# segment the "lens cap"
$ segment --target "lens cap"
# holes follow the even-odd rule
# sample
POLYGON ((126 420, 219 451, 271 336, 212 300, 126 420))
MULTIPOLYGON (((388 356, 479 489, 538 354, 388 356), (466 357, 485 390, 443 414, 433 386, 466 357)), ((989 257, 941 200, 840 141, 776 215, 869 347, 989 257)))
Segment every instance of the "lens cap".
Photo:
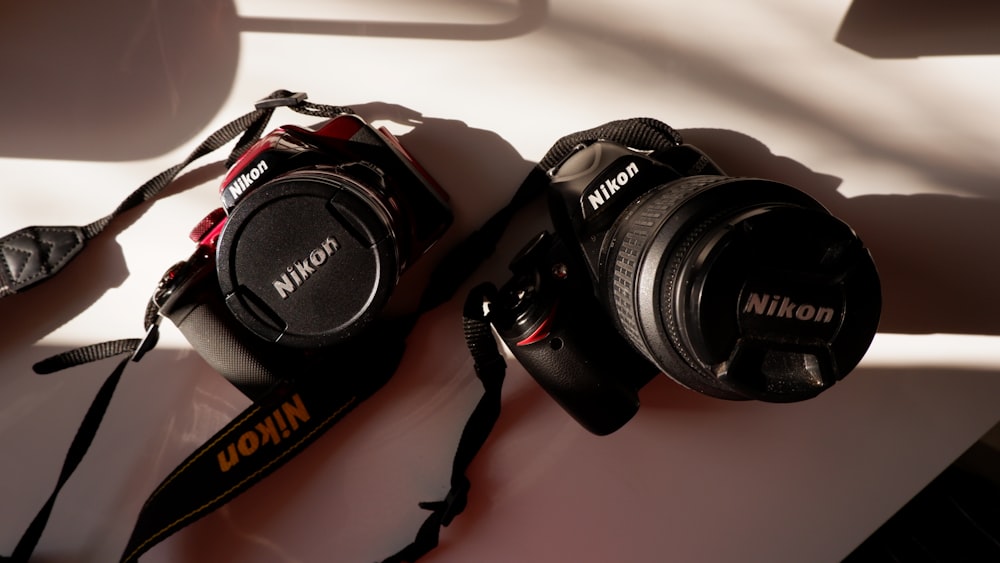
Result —
POLYGON ((675 344, 685 350, 685 358, 694 368, 715 378, 720 386, 744 398, 775 402, 797 401, 813 397, 843 377, 860 362, 877 329, 881 305, 880 283, 872 258, 852 229, 822 208, 776 203, 744 208, 706 222, 697 228, 670 290, 672 294, 662 298, 673 300, 678 330, 675 344))
POLYGON ((380 313, 396 284, 399 272, 395 240, 389 218, 363 187, 339 174, 318 172, 294 172, 258 188, 242 197, 232 212, 219 240, 217 265, 220 287, 229 310, 249 330, 264 340, 302 348, 322 347, 337 343, 361 330, 380 313))

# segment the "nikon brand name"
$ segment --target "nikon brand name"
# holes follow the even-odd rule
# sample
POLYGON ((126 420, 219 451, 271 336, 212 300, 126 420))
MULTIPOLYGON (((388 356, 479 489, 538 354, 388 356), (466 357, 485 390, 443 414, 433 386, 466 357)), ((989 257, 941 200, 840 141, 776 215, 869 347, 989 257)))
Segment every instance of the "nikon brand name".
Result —
POLYGON ((274 410, 267 418, 255 425, 254 429, 243 433, 240 437, 217 453, 217 460, 221 471, 226 472, 233 468, 241 459, 254 455, 262 447, 268 445, 278 445, 282 440, 291 438, 293 433, 299 430, 300 424, 310 420, 310 415, 299 394, 294 394, 289 401, 284 402, 279 408, 274 410))
POLYGON ((638 165, 635 161, 631 161, 621 170, 617 174, 613 174, 608 178, 591 190, 586 197, 591 206, 592 210, 596 210, 606 203, 634 177, 639 172, 638 165))
POLYGON ((243 172, 234 179, 226 189, 234 201, 240 197, 244 192, 247 189, 261 176, 264 171, 268 170, 267 161, 261 160, 252 168, 243 172))
POLYGON ((822 323, 829 323, 833 321, 835 313, 834 308, 818 306, 807 303, 797 303, 787 296, 764 294, 759 294, 755 292, 751 292, 743 309, 742 313, 760 315, 764 316, 822 323))
POLYGON ((314 249, 303 259, 295 262, 286 268, 286 273, 271 283, 281 299, 286 299, 289 295, 304 284, 339 248, 339 242, 332 236, 328 236, 318 247, 314 249))

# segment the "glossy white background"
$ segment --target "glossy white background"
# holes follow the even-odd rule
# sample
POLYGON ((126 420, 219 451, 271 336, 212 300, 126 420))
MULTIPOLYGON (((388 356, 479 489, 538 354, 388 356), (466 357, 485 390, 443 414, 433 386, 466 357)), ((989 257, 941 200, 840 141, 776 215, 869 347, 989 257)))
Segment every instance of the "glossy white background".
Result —
MULTIPOLYGON (((857 229, 871 248, 883 278, 885 304, 880 332, 861 367, 820 398, 792 405, 729 403, 696 395, 660 377, 643 390, 639 415, 618 433, 600 439, 583 431, 511 360, 500 423, 469 472, 473 485, 468 509, 447 529, 426 562, 583 561, 838 561, 1000 418, 1000 288, 997 105, 1000 70, 1000 9, 969 0, 949 3, 860 0, 724 2, 551 0, 451 1, 194 0, 58 2, 0 4, 0 234, 29 225, 85 224, 110 212, 130 190, 187 155, 203 137, 276 88, 306 91, 315 102, 354 106, 364 117, 389 127, 453 196, 456 226, 420 267, 424 268, 504 203, 536 160, 561 136, 624 117, 651 116, 673 125, 732 174, 784 180, 810 193, 857 229)), ((408 544, 424 516, 416 503, 442 497, 459 432, 480 393, 461 337, 460 296, 420 320, 398 373, 386 387, 290 464, 243 496, 154 548, 142 561, 264 562, 375 561, 408 544)), ((164 269, 193 250, 186 232, 217 203, 222 152, 204 159, 161 200, 125 216, 55 280, 0 304, 0 552, 8 555, 54 483, 67 445, 113 360, 39 377, 30 364, 73 346, 140 335, 144 305, 164 269)), ((145 495, 194 448, 248 404, 244 398, 204 364, 172 326, 165 326, 160 347, 127 372, 89 455, 64 490, 36 554, 44 563, 117 561, 145 495)), ((524 214, 474 281, 504 282, 507 259, 545 223, 538 212, 524 214)), ((279 111, 272 124, 313 122, 289 111, 279 111)))

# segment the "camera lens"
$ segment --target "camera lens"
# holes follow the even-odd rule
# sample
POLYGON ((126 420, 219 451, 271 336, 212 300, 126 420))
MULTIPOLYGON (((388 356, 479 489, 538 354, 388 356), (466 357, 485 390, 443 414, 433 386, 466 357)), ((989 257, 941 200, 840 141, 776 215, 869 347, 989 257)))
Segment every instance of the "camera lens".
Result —
POLYGON ((330 171, 297 171, 278 178, 246 195, 234 209, 220 237, 217 263, 220 287, 229 310, 250 331, 267 341, 303 348, 321 347, 339 342, 362 329, 382 311, 398 279, 400 258, 397 254, 397 241, 389 214, 375 192, 354 180, 330 171))
POLYGON ((695 175, 662 185, 632 202, 608 232, 602 256, 604 299, 618 328, 637 350, 680 384, 715 397, 783 402, 808 399, 828 388, 854 368, 865 353, 877 329, 881 300, 878 276, 868 251, 850 228, 801 191, 773 181, 695 175))

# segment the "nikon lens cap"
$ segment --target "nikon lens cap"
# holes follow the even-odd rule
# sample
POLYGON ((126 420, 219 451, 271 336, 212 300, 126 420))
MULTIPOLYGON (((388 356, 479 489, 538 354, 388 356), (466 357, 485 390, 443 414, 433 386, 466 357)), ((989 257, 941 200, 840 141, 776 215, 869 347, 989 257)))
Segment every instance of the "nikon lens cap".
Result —
POLYGON ((249 330, 264 340, 302 348, 322 347, 337 343, 363 329, 384 307, 396 283, 399 271, 395 240, 388 216, 361 185, 334 173, 310 172, 290 174, 244 195, 230 216, 219 241, 217 263, 220 287, 229 310, 249 330))
POLYGON ((717 384, 743 398, 774 402, 790 402, 811 398, 834 384, 858 364, 873 338, 878 323, 881 300, 879 279, 870 255, 850 227, 822 209, 788 205, 765 205, 736 212, 706 225, 686 256, 670 297, 678 321, 677 344, 687 351, 686 358, 691 367, 716 379, 717 384))
POLYGON ((830 214, 819 202, 791 186, 767 180, 718 176, 691 176, 661 186, 633 204, 616 224, 605 269, 613 272, 609 302, 620 329, 636 349, 678 383, 708 395, 726 399, 790 402, 811 398, 839 381, 859 363, 876 333, 881 307, 881 290, 876 268, 868 251, 850 227, 830 214))

